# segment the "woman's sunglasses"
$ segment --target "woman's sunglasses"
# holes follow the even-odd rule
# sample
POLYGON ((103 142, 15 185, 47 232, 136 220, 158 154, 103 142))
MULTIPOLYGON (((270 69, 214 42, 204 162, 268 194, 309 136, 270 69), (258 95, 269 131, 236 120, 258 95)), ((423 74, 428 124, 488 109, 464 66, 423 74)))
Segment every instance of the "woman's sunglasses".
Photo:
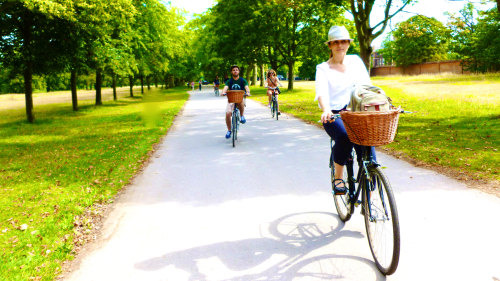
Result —
POLYGON ((330 41, 331 44, 349 44, 350 42, 350 40, 333 40, 335 41, 330 41))

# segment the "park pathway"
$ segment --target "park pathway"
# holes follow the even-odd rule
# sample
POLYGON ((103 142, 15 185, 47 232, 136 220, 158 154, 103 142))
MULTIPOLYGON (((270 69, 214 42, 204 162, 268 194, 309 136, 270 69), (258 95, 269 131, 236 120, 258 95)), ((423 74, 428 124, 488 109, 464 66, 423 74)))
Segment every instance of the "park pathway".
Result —
POLYGON ((395 191, 401 221, 402 245, 400 264, 395 274, 387 277, 380 274, 374 265, 365 235, 363 220, 358 209, 351 220, 344 225, 338 218, 330 191, 328 162, 329 152, 329 139, 323 130, 285 115, 278 121, 271 119, 268 109, 250 100, 246 109, 247 124, 241 126, 238 143, 234 149, 224 137, 226 130, 224 123, 225 97, 214 97, 211 91, 193 91, 183 111, 153 156, 151 161, 118 198, 114 208, 106 220, 100 237, 77 258, 72 272, 66 274, 65 280, 78 281, 107 280, 166 280, 171 281, 194 280, 223 280, 244 281, 267 280, 468 280, 500 281, 500 224, 496 215, 500 214, 500 199, 468 188, 460 182, 379 153, 378 158, 383 165, 395 191))

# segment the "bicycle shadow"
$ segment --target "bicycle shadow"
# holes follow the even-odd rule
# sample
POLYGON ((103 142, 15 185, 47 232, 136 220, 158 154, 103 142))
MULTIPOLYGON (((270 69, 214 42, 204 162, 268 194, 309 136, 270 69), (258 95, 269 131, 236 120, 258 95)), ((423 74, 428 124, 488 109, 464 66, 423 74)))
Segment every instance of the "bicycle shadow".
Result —
POLYGON ((307 257, 312 251, 328 245, 340 238, 365 238, 360 232, 343 230, 343 224, 337 216, 327 212, 305 212, 284 216, 272 222, 269 226, 268 231, 273 237, 265 237, 217 243, 169 253, 137 263, 134 267, 146 271, 157 271, 169 266, 172 266, 189 274, 189 280, 213 280, 214 278, 206 275, 212 273, 202 269, 208 268, 202 264, 209 259, 217 258, 225 268, 220 270, 221 272, 231 270, 231 275, 239 275, 225 279, 219 279, 227 281, 278 280, 291 280, 299 276, 308 280, 315 278, 326 280, 344 278, 352 271, 343 272, 342 266, 331 266, 339 259, 360 263, 375 277, 371 280, 384 280, 384 276, 377 271, 373 261, 360 257, 332 254, 307 257), (337 223, 336 227, 321 225, 309 219, 320 216, 329 216, 330 220, 337 223), (322 263, 329 265, 325 267, 322 263), (301 217, 306 218, 300 221, 301 217))

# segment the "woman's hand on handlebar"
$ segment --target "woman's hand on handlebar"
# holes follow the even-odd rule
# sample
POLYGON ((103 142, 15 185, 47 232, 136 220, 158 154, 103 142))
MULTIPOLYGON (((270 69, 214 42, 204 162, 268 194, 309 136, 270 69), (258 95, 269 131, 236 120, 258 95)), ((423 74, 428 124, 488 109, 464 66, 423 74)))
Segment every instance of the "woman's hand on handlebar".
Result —
POLYGON ((330 111, 326 111, 322 113, 321 118, 321 122, 324 123, 331 122, 332 114, 332 112, 330 111))

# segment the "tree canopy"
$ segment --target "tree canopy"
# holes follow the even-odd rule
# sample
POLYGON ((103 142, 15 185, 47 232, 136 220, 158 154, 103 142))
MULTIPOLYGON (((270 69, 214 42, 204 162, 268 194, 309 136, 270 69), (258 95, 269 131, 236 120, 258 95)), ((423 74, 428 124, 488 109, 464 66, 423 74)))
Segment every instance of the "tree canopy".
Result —
MULTIPOLYGON (((183 19, 175 8, 165 5, 158 0, 115 0, 111 1, 89 0, 24 0, 20 1, 0 1, 0 62, 5 76, 12 78, 23 75, 28 122, 34 122, 32 97, 33 75, 44 75, 56 78, 58 73, 71 72, 71 88, 76 102, 76 74, 96 73, 96 104, 100 105, 100 89, 103 74, 113 77, 113 81, 119 76, 140 77, 141 81, 144 76, 160 81, 173 74, 169 63, 182 53, 186 46, 184 38, 183 19)), ((180 75, 178 82, 186 78, 180 75)), ((73 109, 77 109, 75 103, 73 109)))
MULTIPOLYGON (((103 82, 115 89, 117 81, 129 80, 131 96, 137 78, 142 86, 159 83, 172 86, 203 78, 207 80, 228 75, 230 65, 237 64, 242 68, 242 75, 255 81, 258 76, 262 78, 265 69, 272 68, 287 76, 289 89, 293 89, 294 78, 298 75, 304 78, 314 78, 316 65, 328 58, 328 48, 323 44, 332 25, 345 25, 355 40, 348 52, 359 54, 369 69, 372 41, 383 33, 390 19, 410 5, 413 0, 388 0, 382 3, 371 0, 248 0, 219 0, 211 9, 187 23, 182 13, 168 2, 156 0, 0 0, 0 91, 17 91, 21 89, 25 92, 27 120, 34 122, 32 95, 33 89, 71 87, 73 109, 77 111, 77 85, 96 86, 96 105, 101 104, 100 89, 103 82), (382 11, 382 20, 372 24, 371 19, 374 11, 382 11), (346 12, 351 12, 353 20, 346 18, 346 12), (381 10, 373 8, 380 4, 381 10)), ((473 4, 467 4, 458 16, 452 16, 447 28, 433 18, 415 16, 399 24, 384 43, 383 56, 401 65, 452 58, 465 59, 470 68, 479 71, 499 70, 499 7, 475 15, 473 4)))
POLYGON ((449 30, 440 22, 433 18, 418 15, 412 17, 406 21, 399 23, 393 33, 394 39, 393 44, 394 52, 398 54, 394 58, 396 65, 405 66, 418 63, 443 60, 447 57, 449 30))

